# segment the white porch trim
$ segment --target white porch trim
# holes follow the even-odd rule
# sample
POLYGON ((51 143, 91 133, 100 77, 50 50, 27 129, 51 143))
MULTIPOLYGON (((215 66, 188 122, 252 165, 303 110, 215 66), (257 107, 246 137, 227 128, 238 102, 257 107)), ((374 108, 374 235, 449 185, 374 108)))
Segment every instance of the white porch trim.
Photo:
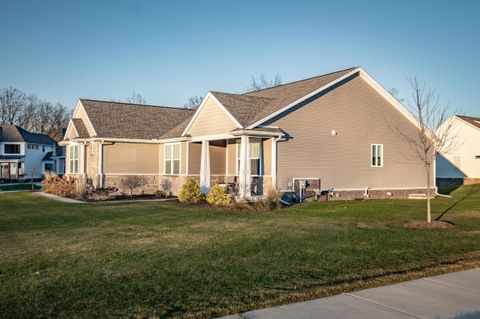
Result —
POLYGON ((200 178, 200 186, 202 193, 207 194, 210 188, 210 164, 209 145, 209 141, 207 140, 203 140, 202 142, 201 153, 201 157, 200 178))

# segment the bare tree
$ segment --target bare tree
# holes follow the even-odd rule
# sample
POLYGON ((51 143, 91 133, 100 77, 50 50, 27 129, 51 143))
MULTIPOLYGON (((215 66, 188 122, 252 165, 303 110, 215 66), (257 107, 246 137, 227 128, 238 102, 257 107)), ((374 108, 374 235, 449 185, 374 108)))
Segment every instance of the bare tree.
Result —
POLYGON ((257 80, 254 76, 251 76, 251 80, 250 84, 247 88, 248 91, 254 91, 273 87, 278 86, 282 84, 281 76, 278 74, 274 75, 276 76, 271 80, 267 80, 264 75, 265 74, 261 74, 257 80))
POLYGON ((35 176, 39 175, 40 173, 40 171, 41 163, 37 161, 31 161, 26 164, 26 172, 28 172, 28 176, 30 177, 31 189, 33 192, 34 190, 34 182, 35 176))
POLYGON ((3 88, 0 93, 0 115, 2 123, 7 124, 15 124, 21 116, 26 100, 26 95, 21 91, 15 88, 10 87, 8 88, 3 88))
POLYGON ((187 108, 191 109, 196 108, 200 106, 203 100, 203 98, 204 97, 195 95, 196 96, 192 96, 188 99, 187 103, 184 104, 184 107, 187 108))
POLYGON ((121 183, 122 188, 125 188, 130 190, 130 196, 134 195, 133 194, 133 190, 136 188, 146 185, 148 182, 147 178, 146 178, 142 176, 133 175, 129 175, 131 176, 126 176, 122 178, 121 183))
POLYGON ((398 132, 402 138, 408 142, 415 151, 418 157, 425 166, 425 172, 427 191, 427 222, 432 222, 431 213, 431 177, 433 166, 437 153, 448 153, 454 149, 458 144, 458 138, 454 133, 454 126, 453 122, 449 120, 457 111, 450 111, 449 105, 442 105, 440 102, 440 97, 435 90, 426 87, 425 83, 421 85, 415 76, 414 78, 408 80, 412 90, 412 100, 408 100, 408 108, 411 113, 418 121, 418 134, 412 137, 399 130, 398 132))
POLYGON ((397 88, 393 87, 387 91, 400 102, 404 102, 404 98, 402 98, 399 96, 400 92, 397 88))
POLYGON ((127 98, 127 102, 129 103, 138 104, 147 104, 147 102, 145 98, 140 94, 138 93, 134 90, 131 96, 127 98))
POLYGON ((40 100, 36 95, 27 95, 20 90, 11 88, 5 88, 0 91, 0 124, 12 124, 17 125, 29 131, 36 133, 46 134, 57 140, 61 137, 61 132, 68 124, 70 114, 70 110, 58 103, 54 105, 49 102, 40 100))

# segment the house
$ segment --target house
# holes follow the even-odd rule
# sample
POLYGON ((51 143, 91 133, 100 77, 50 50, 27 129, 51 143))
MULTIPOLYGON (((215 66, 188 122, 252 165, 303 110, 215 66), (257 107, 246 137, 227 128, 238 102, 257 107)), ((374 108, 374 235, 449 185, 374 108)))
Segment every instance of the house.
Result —
POLYGON ((9 181, 18 181, 32 178, 36 179, 41 178, 45 168, 42 164, 42 160, 47 154, 55 149, 56 142, 46 135, 33 133, 27 131, 15 125, 0 125, 0 180, 4 182, 9 181))
POLYGON ((460 115, 456 115, 445 122, 452 126, 451 135, 456 140, 455 147, 447 152, 444 152, 437 155, 436 165, 437 185, 440 188, 465 184, 480 183, 480 118, 460 115))
POLYGON ((215 183, 231 185, 239 197, 247 197, 265 194, 270 188, 285 193, 328 192, 336 198, 379 197, 401 197, 425 192, 425 168, 404 138, 405 135, 417 136, 418 124, 399 102, 361 68, 351 68, 266 89, 238 94, 210 91, 196 110, 80 99, 68 126, 63 145, 67 146, 67 173, 98 187, 112 186, 121 187, 120 180, 129 175, 141 175, 148 179, 148 184, 137 191, 152 192, 167 183, 176 194, 188 176, 198 180, 204 193, 215 183))

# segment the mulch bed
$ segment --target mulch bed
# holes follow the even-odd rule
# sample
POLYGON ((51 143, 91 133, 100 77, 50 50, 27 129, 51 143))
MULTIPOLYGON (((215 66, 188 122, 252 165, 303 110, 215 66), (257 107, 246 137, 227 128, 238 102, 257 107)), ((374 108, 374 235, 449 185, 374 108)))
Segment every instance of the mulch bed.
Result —
POLYGON ((107 198, 103 198, 93 199, 90 198, 85 200, 86 201, 92 202, 113 201, 118 201, 133 200, 131 201, 138 200, 143 200, 164 199, 175 199, 178 197, 174 196, 157 196, 150 194, 146 194, 142 195, 134 195, 130 196, 126 195, 111 196, 107 198))
POLYGON ((422 221, 418 220, 414 220, 407 223, 404 226, 408 228, 415 229, 441 229, 452 228, 456 226, 452 223, 444 221, 431 221, 433 222, 429 223, 426 221, 422 220, 422 221))

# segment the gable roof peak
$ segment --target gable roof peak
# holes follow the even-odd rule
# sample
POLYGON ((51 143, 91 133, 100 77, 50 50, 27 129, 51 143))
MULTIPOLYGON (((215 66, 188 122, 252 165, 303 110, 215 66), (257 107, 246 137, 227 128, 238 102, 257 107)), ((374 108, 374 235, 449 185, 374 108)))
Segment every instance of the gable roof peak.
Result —
POLYGON ((333 75, 337 73, 340 73, 352 71, 356 69, 360 69, 359 65, 354 67, 351 67, 331 72, 323 74, 317 75, 302 79, 289 82, 266 88, 255 90, 249 91, 242 93, 242 94, 246 95, 272 89, 276 88, 280 88, 283 86, 295 84, 301 82, 312 80, 319 78, 328 76, 333 75))

